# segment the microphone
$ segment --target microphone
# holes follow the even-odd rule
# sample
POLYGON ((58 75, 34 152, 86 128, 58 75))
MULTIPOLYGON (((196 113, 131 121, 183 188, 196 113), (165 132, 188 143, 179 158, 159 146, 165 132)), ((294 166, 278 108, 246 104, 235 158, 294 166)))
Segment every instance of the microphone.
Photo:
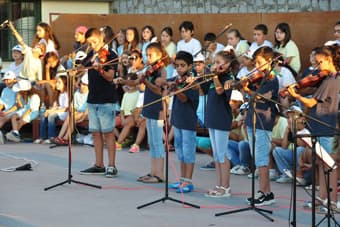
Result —
POLYGON ((0 29, 6 29, 8 26, 9 22, 10 21, 6 20, 0 25, 0 29))

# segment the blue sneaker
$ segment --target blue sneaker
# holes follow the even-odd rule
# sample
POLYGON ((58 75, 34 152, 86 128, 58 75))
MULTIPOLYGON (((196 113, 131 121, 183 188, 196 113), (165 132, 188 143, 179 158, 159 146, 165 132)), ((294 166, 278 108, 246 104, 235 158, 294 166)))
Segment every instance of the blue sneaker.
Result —
POLYGON ((183 183, 176 191, 176 193, 188 193, 194 190, 194 188, 193 184, 187 183, 183 183), (185 184, 184 186, 182 185, 185 184))
POLYGON ((171 189, 178 189, 180 186, 182 182, 174 182, 176 183, 172 183, 168 185, 168 188, 171 189))

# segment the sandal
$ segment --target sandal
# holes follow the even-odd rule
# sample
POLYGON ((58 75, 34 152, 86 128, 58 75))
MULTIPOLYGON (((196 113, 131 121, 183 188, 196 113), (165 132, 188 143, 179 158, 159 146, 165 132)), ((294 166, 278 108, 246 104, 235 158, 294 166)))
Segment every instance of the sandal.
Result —
POLYGON ((149 172, 148 174, 147 174, 143 176, 138 177, 137 180, 138 182, 142 182, 143 180, 152 176, 149 172))
POLYGON ((164 180, 157 176, 151 176, 147 178, 145 178, 141 181, 144 183, 163 183, 164 181, 164 180))
POLYGON ((219 198, 225 197, 229 197, 231 196, 230 191, 230 187, 226 188, 222 186, 216 186, 215 189, 211 190, 208 191, 205 195, 206 197, 219 198))

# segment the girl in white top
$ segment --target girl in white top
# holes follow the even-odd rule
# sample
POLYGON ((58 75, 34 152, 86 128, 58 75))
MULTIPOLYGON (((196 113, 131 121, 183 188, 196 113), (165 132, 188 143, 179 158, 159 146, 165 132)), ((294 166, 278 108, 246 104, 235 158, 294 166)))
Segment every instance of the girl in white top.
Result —
POLYGON ((36 30, 36 34, 35 38, 33 42, 33 46, 37 45, 42 39, 46 41, 47 45, 46 46, 46 52, 57 52, 57 51, 59 48, 59 43, 55 35, 54 34, 50 25, 46 23, 42 22, 41 22, 37 25, 36 30))
POLYGON ((227 43, 233 47, 236 53, 237 57, 239 57, 245 53, 249 49, 249 45, 247 40, 244 39, 238 29, 229 29, 227 33, 227 43))
MULTIPOLYGON (((74 105, 75 111, 73 112, 74 116, 74 122, 77 123, 84 121, 88 117, 87 100, 89 90, 88 89, 88 74, 86 73, 81 77, 80 84, 80 88, 75 92, 74 97, 74 105)), ((69 124, 69 115, 68 115, 62 126, 62 127, 58 135, 59 136, 55 138, 53 142, 57 144, 64 145, 68 144, 70 135, 69 132, 69 125, 70 127, 70 132, 71 134, 74 130, 73 124, 69 124)))
POLYGON ((56 121, 57 120, 59 119, 63 121, 67 118, 68 105, 67 82, 67 77, 62 75, 56 78, 56 89, 59 93, 58 97, 58 101, 55 101, 52 106, 48 109, 46 111, 41 117, 40 122, 40 138, 34 141, 34 143, 43 143, 47 144, 51 143, 51 139, 52 141, 56 135, 55 127, 56 121), (46 135, 46 129, 48 129, 48 133, 46 135))
POLYGON ((287 64, 294 70, 296 74, 298 74, 301 68, 301 62, 300 57, 299 50, 297 46, 294 41, 291 40, 291 33, 289 25, 286 23, 281 23, 276 26, 275 31, 275 50, 283 55, 284 60, 286 64, 287 64))
POLYGON ((13 115, 11 119, 12 123, 12 131, 6 134, 6 139, 15 142, 20 142, 21 138, 19 132, 20 129, 26 124, 38 118, 39 114, 40 99, 38 95, 34 93, 34 90, 31 85, 30 81, 26 80, 20 80, 12 87, 13 91, 18 92, 17 99, 17 104, 20 109, 13 115))

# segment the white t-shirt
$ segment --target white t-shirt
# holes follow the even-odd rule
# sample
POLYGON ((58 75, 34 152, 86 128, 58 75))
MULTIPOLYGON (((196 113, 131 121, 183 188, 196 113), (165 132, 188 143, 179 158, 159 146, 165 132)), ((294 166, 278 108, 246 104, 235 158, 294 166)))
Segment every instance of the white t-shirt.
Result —
POLYGON ((267 46, 271 48, 273 48, 273 45, 270 41, 266 40, 262 43, 264 44, 259 45, 255 42, 253 42, 249 48, 249 49, 251 52, 252 55, 258 48, 262 47, 267 46))
POLYGON ((17 93, 12 90, 11 88, 6 87, 2 90, 0 100, 0 104, 4 105, 5 111, 9 110, 10 108, 16 104, 16 97, 17 93))
POLYGON ((23 66, 23 62, 18 65, 15 64, 15 62, 12 62, 9 66, 7 70, 9 70, 15 73, 16 77, 17 77, 19 76, 23 66))
POLYGON ((82 93, 78 90, 77 90, 74 95, 74 102, 75 110, 79 112, 85 112, 87 108, 87 101, 88 93, 82 93))
MULTIPOLYGON (((215 51, 210 55, 212 55, 212 59, 214 59, 216 54, 224 49, 224 46, 222 44, 218 43, 217 44, 215 51)), ((210 52, 207 52, 206 58, 208 58, 210 54, 210 52)))
POLYGON ((42 80, 42 63, 40 59, 34 57, 32 52, 32 48, 27 46, 24 46, 22 53, 24 54, 24 58, 23 65, 20 75, 20 76, 29 80, 32 81, 42 80))
POLYGON ((53 41, 52 40, 48 40, 46 48, 46 53, 49 52, 57 52, 56 48, 55 50, 55 45, 53 41))
POLYGON ((279 75, 277 75, 278 80, 279 84, 279 89, 281 89, 285 87, 294 83, 296 83, 296 81, 293 75, 290 70, 285 67, 281 66, 281 71, 280 69, 279 75))
MULTIPOLYGON (((60 93, 58 98, 58 102, 59 106, 58 109, 67 108, 68 106, 68 96, 67 92, 63 92, 65 93, 60 93)), ((67 116, 67 111, 65 112, 60 112, 59 111, 58 116, 61 120, 65 120, 67 116)))
POLYGON ((17 111, 16 110, 16 114, 18 114, 20 118, 21 117, 30 109, 31 109, 31 112, 35 112, 39 111, 40 102, 40 98, 37 94, 33 94, 32 96, 28 98, 28 102, 23 105, 25 106, 17 111))
POLYGON ((136 104, 136 107, 139 108, 143 106, 144 100, 144 92, 139 92, 136 104))
POLYGON ((185 51, 191 53, 192 55, 197 54, 200 50, 201 52, 201 44, 197 39, 193 38, 190 38, 192 39, 188 42, 185 42, 185 40, 180 40, 177 44, 177 52, 181 51, 185 51))

